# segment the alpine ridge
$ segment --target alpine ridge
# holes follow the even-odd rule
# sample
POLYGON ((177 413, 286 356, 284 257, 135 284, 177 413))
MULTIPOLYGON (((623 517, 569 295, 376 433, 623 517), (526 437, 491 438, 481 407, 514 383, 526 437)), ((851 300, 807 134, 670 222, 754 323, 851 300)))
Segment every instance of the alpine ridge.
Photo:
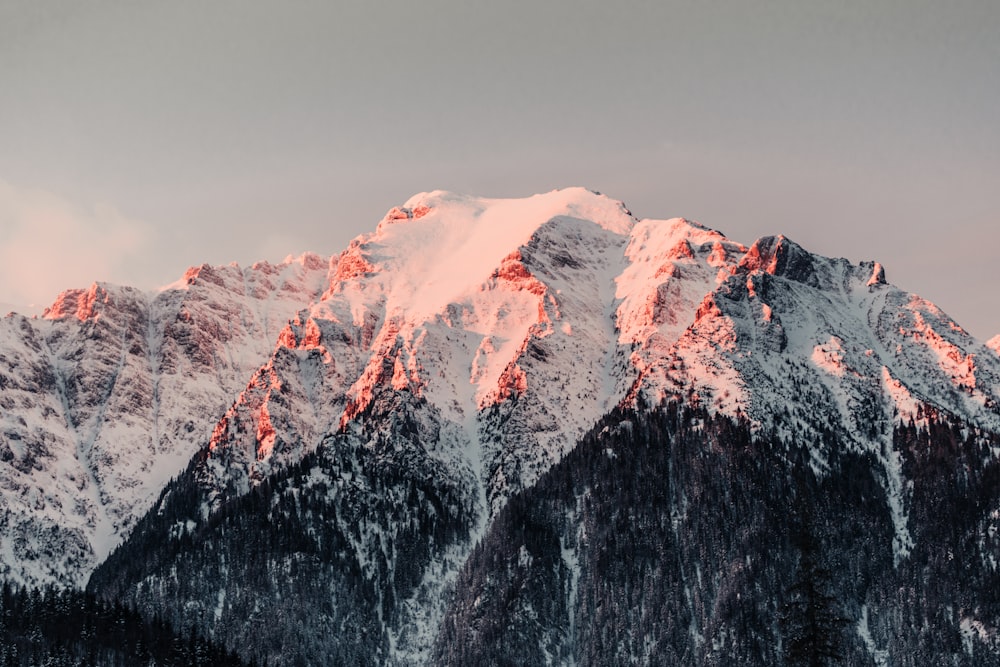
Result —
POLYGON ((268 356, 279 332, 293 312, 319 297, 328 282, 329 261, 312 254, 276 265, 263 262, 249 268, 200 266, 188 270, 181 280, 153 294, 103 283, 66 291, 37 319, 11 314, 0 320, 0 497, 4 498, 0 537, 3 578, 31 584, 54 582, 79 586, 152 503, 168 479, 182 469, 251 374, 268 356))
POLYGON ((817 542, 825 549, 811 573, 830 571, 845 624, 843 652, 855 664, 972 664, 996 658, 998 617, 988 590, 997 577, 995 531, 1000 502, 991 486, 1000 451, 1000 357, 931 303, 890 284, 880 263, 821 257, 778 234, 744 245, 688 219, 637 220, 623 203, 578 187, 520 199, 486 199, 439 191, 415 195, 329 261, 310 255, 277 266, 202 268, 156 295, 103 285, 62 295, 41 321, 13 315, 2 320, 0 470, 7 507, 0 531, 8 579, 88 585, 88 589, 270 664, 726 664, 781 664, 781 642, 794 631, 774 621, 817 542), (976 574, 960 585, 926 591, 926 571, 952 584, 960 574, 955 558, 976 574), (935 524, 933 504, 962 509, 948 530, 935 524), (900 591, 921 598, 908 608, 900 591))
MULTIPOLYGON (((747 248, 686 219, 636 221, 622 204, 584 190, 570 189, 524 200, 494 201, 437 192, 415 197, 386 216, 374 234, 357 239, 338 259, 338 270, 323 300, 288 324, 273 355, 217 428, 208 448, 226 464, 205 469, 223 476, 212 483, 246 493, 249 482, 314 449, 323 435, 347 428, 380 392, 405 392, 436 407, 446 431, 438 446, 454 450, 445 456, 481 480, 491 513, 512 493, 529 485, 583 435, 597 417, 623 401, 654 406, 668 400, 692 401, 733 417, 746 416, 756 425, 777 429, 785 436, 835 431, 855 447, 882 454, 895 422, 913 417, 923 400, 995 432, 1000 429, 997 405, 1000 368, 995 359, 977 360, 980 344, 931 303, 888 285, 881 264, 818 257, 782 236, 761 238, 747 248), (490 421, 504 422, 501 438, 490 421), (797 400, 805 387, 810 400, 797 400)), ((889 453, 884 463, 898 531, 897 549, 907 548, 905 512, 897 463, 889 453)))

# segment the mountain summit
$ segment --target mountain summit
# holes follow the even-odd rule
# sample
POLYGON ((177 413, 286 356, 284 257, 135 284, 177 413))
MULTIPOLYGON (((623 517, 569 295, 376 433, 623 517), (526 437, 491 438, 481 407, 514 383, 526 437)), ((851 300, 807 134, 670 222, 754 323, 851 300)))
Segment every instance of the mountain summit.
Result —
POLYGON ((986 342, 986 346, 990 348, 999 354, 1000 354, 1000 335, 998 335, 986 342))
MULTIPOLYGON (((596 600, 625 594, 600 573, 618 548, 602 516, 611 511, 622 538, 635 528, 663 538, 634 574, 667 589, 643 589, 650 608, 684 607, 685 624, 645 643, 650 661, 668 644, 682 662, 711 664, 712 653, 748 639, 708 599, 731 592, 720 568, 751 568, 752 540, 778 540, 763 586, 781 592, 797 556, 772 513, 794 511, 816 540, 860 527, 838 523, 837 512, 872 518, 868 563, 851 571, 886 583, 844 593, 845 614, 866 625, 852 639, 860 656, 907 650, 917 639, 892 635, 893 590, 928 553, 928 487, 915 441, 954 426, 950 470, 969 466, 962 502, 979 503, 961 538, 987 549, 992 518, 975 480, 997 461, 991 438, 1000 432, 1000 360, 933 304, 888 283, 881 264, 820 257, 779 234, 744 245, 688 219, 637 220, 621 202, 575 187, 523 199, 485 199, 438 191, 416 195, 329 261, 311 254, 278 266, 200 267, 155 296, 107 285, 66 292, 39 321, 10 315, 0 322, 0 397, 4 402, 0 455, 6 514, 0 533, 8 579, 78 585, 124 539, 89 581, 92 590, 246 650, 245 657, 373 664, 474 664, 495 653, 567 664, 588 653, 596 663, 619 662, 643 644, 598 646, 580 634, 585 626, 628 627, 631 611, 609 620, 596 600), (281 620, 252 628, 240 620, 263 614, 281 620), (659 580, 665 563, 678 567, 678 581, 659 580), (554 607, 536 597, 522 576, 530 576, 554 607), (317 603, 310 611, 289 605, 298 595, 317 603), (626 495, 638 505, 611 510, 626 495), (723 527, 751 540, 736 544, 723 527), (694 515, 717 518, 709 529, 694 515)), ((994 619, 952 604, 949 620, 927 630, 993 627, 994 619)), ((746 590, 764 619, 775 604, 746 590)), ((994 632, 985 630, 973 643, 979 652, 994 632)), ((753 631, 776 634, 773 623, 753 631)))

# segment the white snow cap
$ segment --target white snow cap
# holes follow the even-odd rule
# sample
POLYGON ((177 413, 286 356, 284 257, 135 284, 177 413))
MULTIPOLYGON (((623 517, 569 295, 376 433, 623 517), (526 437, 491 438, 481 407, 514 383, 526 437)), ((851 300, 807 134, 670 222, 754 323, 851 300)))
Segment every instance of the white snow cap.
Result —
POLYGON ((391 209, 378 225, 375 233, 357 239, 377 268, 389 277, 384 287, 391 308, 397 306, 419 317, 435 313, 470 290, 476 290, 507 255, 529 241, 540 228, 554 220, 573 219, 586 221, 615 234, 627 236, 636 222, 623 203, 584 188, 574 187, 518 199, 496 199, 468 196, 439 190, 413 196, 403 206, 391 209))

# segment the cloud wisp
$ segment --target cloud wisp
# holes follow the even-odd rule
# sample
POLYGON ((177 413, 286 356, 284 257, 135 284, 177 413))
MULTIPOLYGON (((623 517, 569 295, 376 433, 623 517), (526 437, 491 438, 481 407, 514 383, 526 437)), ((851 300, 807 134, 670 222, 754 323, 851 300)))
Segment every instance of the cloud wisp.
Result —
POLYGON ((95 281, 123 282, 130 258, 150 252, 152 233, 148 224, 125 217, 112 204, 100 203, 85 206, 43 189, 18 187, 0 179, 0 301, 13 305, 26 314, 38 313, 64 289, 87 286, 95 281))

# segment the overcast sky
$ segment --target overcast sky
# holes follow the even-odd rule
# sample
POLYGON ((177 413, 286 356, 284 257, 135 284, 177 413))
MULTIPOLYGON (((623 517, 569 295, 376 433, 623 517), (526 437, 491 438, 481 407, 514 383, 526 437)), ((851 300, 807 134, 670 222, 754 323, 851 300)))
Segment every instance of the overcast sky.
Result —
POLYGON ((0 302, 45 305, 62 289, 102 279, 149 288, 176 280, 189 264, 270 261, 301 252, 338 253, 355 235, 372 229, 386 210, 420 191, 444 189, 489 196, 523 196, 580 184, 623 200, 640 217, 688 216, 748 244, 760 235, 781 233, 820 254, 882 261, 891 282, 931 299, 981 339, 1000 333, 1000 7, 994 0, 880 0, 876 2, 531 1, 189 2, 1 0, 0 5, 0 302))

